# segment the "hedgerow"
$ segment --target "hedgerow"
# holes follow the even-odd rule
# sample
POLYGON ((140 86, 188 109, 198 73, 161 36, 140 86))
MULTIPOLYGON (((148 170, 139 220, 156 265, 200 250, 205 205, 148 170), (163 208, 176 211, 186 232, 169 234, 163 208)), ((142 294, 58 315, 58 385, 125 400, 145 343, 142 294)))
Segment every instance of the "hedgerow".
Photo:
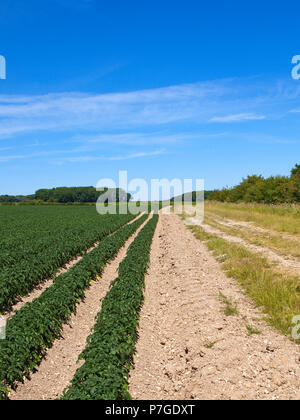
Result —
POLYGON ((239 185, 221 190, 215 190, 210 193, 208 199, 216 201, 237 203, 236 202, 258 203, 271 204, 296 203, 300 203, 300 165, 296 165, 292 170, 290 176, 273 176, 265 178, 261 175, 252 175, 242 180, 239 185))
POLYGON ((111 260, 134 232, 149 216, 144 215, 131 224, 122 228, 113 235, 104 239, 91 253, 84 256, 81 261, 67 272, 57 277, 51 286, 36 299, 19 310, 7 323, 6 340, 0 341, 0 399, 8 398, 9 388, 15 389, 17 382, 21 382, 39 363, 46 352, 52 345, 55 339, 59 338, 62 326, 76 310, 76 306, 84 296, 84 291, 97 276, 101 274, 107 262, 111 260))
POLYGON ((151 244, 158 220, 158 214, 153 217, 141 231, 130 247, 126 257, 120 265, 118 278, 114 280, 108 293, 102 303, 102 308, 97 318, 93 334, 89 337, 87 346, 79 358, 85 360, 84 364, 77 370, 69 388, 64 393, 61 399, 66 400, 124 400, 131 399, 128 389, 128 383, 129 373, 133 364, 133 357, 138 336, 137 331, 139 320, 139 314, 144 298, 143 291, 146 273, 149 261, 151 244))

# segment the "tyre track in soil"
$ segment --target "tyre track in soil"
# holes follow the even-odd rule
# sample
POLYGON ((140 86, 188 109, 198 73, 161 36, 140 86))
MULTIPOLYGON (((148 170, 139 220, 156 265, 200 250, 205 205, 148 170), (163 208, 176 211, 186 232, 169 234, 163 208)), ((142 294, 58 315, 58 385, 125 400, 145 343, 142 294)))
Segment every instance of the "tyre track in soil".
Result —
POLYGON ((249 230, 253 232, 264 233, 268 235, 277 235, 284 239, 296 241, 300 241, 300 236, 296 234, 293 234, 277 230, 273 230, 261 227, 256 225, 254 221, 238 221, 231 219, 219 216, 212 212, 207 211, 206 213, 214 218, 216 222, 222 225, 229 227, 239 227, 246 231, 249 230))
MULTIPOLYGON (((294 242, 296 247, 299 245, 300 237, 296 235, 293 235, 273 230, 274 231, 270 230, 256 226, 250 222, 237 222, 233 220, 229 219, 222 218, 213 214, 212 216, 214 220, 214 222, 222 226, 233 228, 237 228, 241 231, 245 233, 262 233, 268 236, 279 237, 277 238, 283 239, 290 240, 294 242)), ((292 256, 286 256, 286 258, 290 258, 297 261, 297 257, 292 256)))
MULTIPOLYGON (((48 351, 46 356, 42 361, 36 372, 32 374, 30 379, 26 379, 24 384, 19 384, 18 388, 10 394, 9 400, 54 400, 60 397, 63 391, 69 384, 78 368, 82 365, 84 361, 77 362, 79 356, 86 346, 86 341, 95 323, 95 319, 101 308, 101 301, 105 296, 109 289, 110 283, 116 278, 119 265, 125 257, 129 247, 141 230, 149 220, 149 217, 137 230, 120 250, 114 260, 109 263, 104 269, 102 275, 92 282, 90 288, 86 290, 84 300, 79 303, 77 307, 76 313, 72 315, 70 321, 62 327, 62 338, 55 341, 52 347, 48 351)), ((134 221, 143 215, 141 213, 134 221)))
POLYGON ((286 269, 293 272, 298 275, 300 274, 300 261, 292 257, 284 257, 271 250, 270 248, 264 247, 257 245, 252 244, 241 238, 237 236, 230 235, 224 232, 205 223, 198 224, 206 233, 216 235, 232 243, 240 244, 247 249, 251 251, 257 252, 263 254, 269 261, 278 265, 282 268, 286 269))
POLYGON ((300 348, 268 325, 263 319, 263 314, 245 294, 235 281, 227 277, 204 244, 199 241, 177 216, 172 214, 160 216, 151 251, 151 264, 146 279, 145 301, 141 313, 139 335, 135 358, 135 368, 131 373, 129 390, 134 400, 211 399, 223 400, 268 399, 300 399, 300 348), (239 316, 226 317, 219 297, 221 292, 237 306, 239 316), (248 335, 246 324, 260 330, 260 335, 248 335))
MULTIPOLYGON (((74 266, 87 254, 88 254, 92 251, 99 245, 101 241, 98 241, 92 246, 88 249, 84 251, 84 253, 75 257, 63 266, 59 268, 57 272, 53 276, 53 277, 42 280, 29 294, 19 299, 19 301, 14 305, 12 307, 10 311, 3 314, 3 316, 6 320, 10 318, 27 303, 31 303, 34 299, 38 298, 41 294, 53 284, 54 279, 70 270, 74 266)), ((135 221, 145 213, 142 213, 129 222, 128 225, 132 224, 135 221)), ((103 240, 108 237, 112 235, 117 232, 112 232, 114 233, 108 235, 101 240, 103 240)))

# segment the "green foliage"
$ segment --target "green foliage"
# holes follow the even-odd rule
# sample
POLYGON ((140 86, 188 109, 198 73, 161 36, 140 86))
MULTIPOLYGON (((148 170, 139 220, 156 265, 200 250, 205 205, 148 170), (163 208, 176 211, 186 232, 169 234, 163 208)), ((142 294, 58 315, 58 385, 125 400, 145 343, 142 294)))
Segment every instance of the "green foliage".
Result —
POLYGON ((0 196, 0 203, 22 203, 29 200, 33 200, 34 199, 34 195, 26 196, 19 195, 15 196, 9 195, 4 195, 0 196))
POLYGON ((228 276, 237 280, 253 300, 259 308, 260 306, 267 316, 266 319, 270 325, 276 328, 285 335, 291 335, 291 330, 292 320, 294 316, 300 313, 299 277, 286 273, 270 264, 266 258, 237 244, 231 243, 220 237, 206 233, 200 226, 194 226, 190 228, 200 240, 205 241, 206 245, 214 254, 218 258, 222 257, 222 267, 228 276))
POLYGON ((237 316, 238 314, 237 308, 231 303, 231 302, 224 294, 220 293, 219 296, 220 300, 224 303, 225 306, 223 310, 225 315, 228 316, 237 316))
POLYGON ((135 217, 130 214, 126 215, 99 215, 95 208, 89 207, 0 207, 0 245, 1 249, 0 258, 0 312, 6 310, 15 302, 17 298, 28 293, 45 278, 53 276, 59 268, 76 256, 82 254, 92 245, 118 229, 135 217))
POLYGON ((107 262, 111 260, 134 232, 149 216, 144 215, 131 224, 120 229, 113 235, 105 238, 100 243, 91 253, 87 254, 74 266, 70 270, 56 278, 51 286, 42 293, 40 297, 27 304, 21 309, 7 322, 6 335, 6 340, 0 341, 0 398, 5 399, 7 387, 15 388, 17 382, 22 382, 24 377, 28 376, 34 369, 51 346, 55 339, 59 338, 62 326, 75 311, 79 301, 84 298, 84 291, 97 276, 101 274, 107 262))
POLYGON ((296 165, 292 171, 290 177, 279 176, 271 177, 265 179, 264 177, 255 175, 249 176, 238 185, 230 189, 216 190, 210 193, 208 199, 223 202, 253 202, 269 204, 292 203, 300 202, 300 165, 296 165))
MULTIPOLYGON (((190 193, 186 193, 182 195, 171 198, 171 203, 176 202, 182 202, 183 200, 186 202, 191 202, 195 203, 197 200, 197 193, 198 192, 194 191, 190 193)), ((207 200, 208 198, 211 193, 211 191, 206 191, 205 189, 204 194, 204 200, 207 200)))
POLYGON ((50 189, 38 189, 35 194, 26 196, 19 195, 15 196, 9 195, 4 195, 0 196, 0 203, 5 204, 17 203, 28 204, 33 204, 46 202, 51 203, 59 203, 63 204, 68 203, 96 203, 98 199, 102 194, 106 193, 108 197, 108 202, 119 202, 130 201, 131 197, 131 194, 127 193, 123 190, 118 188, 114 189, 109 189, 107 188, 102 192, 97 191, 95 187, 89 186, 91 187, 61 187, 50 189))
POLYGON ((143 291, 146 273, 149 261, 151 243, 157 225, 158 215, 154 215, 153 217, 142 230, 130 247, 126 257, 120 265, 118 278, 113 282, 110 290, 103 301, 101 310, 97 319, 93 334, 89 337, 87 347, 79 358, 85 360, 83 366, 77 370, 71 384, 70 388, 64 392, 62 399, 67 400, 124 400, 131 399, 128 389, 128 377, 133 364, 133 357, 138 336, 137 331, 140 309, 144 299, 143 291))
POLYGON ((46 189, 41 189, 35 192, 35 199, 38 200, 50 202, 65 203, 72 203, 76 202, 85 203, 95 203, 101 195, 105 193, 108 197, 107 201, 111 202, 130 201, 131 195, 126 193, 124 190, 118 188, 116 189, 109 189, 107 188, 102 192, 97 191, 94 187, 58 187, 60 188, 46 189))
POLYGON ((246 328, 249 336, 255 335, 259 335, 262 333, 259 330, 254 328, 249 325, 246 325, 246 328))

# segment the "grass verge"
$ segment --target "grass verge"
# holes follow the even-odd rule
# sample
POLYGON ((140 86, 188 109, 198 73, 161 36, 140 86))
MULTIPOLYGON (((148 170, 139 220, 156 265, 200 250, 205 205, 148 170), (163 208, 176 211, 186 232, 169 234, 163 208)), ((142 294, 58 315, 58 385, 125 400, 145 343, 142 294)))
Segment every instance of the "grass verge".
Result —
POLYGON ((274 231, 269 231, 268 234, 261 232, 251 230, 251 227, 239 227, 237 226, 233 227, 225 226, 217 221, 212 213, 206 213, 205 218, 205 223, 206 223, 214 228, 216 228, 229 235, 239 237, 245 240, 251 244, 263 247, 266 247, 280 254, 288 257, 292 256, 300 259, 300 243, 295 236, 295 240, 293 239, 284 237, 284 235, 274 231))
POLYGON ((294 277, 276 270, 268 263, 267 259, 247 250, 243 247, 239 245, 233 244, 215 235, 206 233, 201 227, 194 226, 190 228, 198 239, 206 242, 206 245, 221 262, 223 269, 229 277, 236 279, 243 287, 247 293, 259 307, 263 307, 268 323, 286 335, 291 335, 292 323, 293 317, 300 314, 300 288, 299 277, 294 277))
POLYGON ((222 203, 211 201, 205 201, 205 210, 211 212, 219 216, 238 221, 254 222, 257 226, 272 230, 289 233, 295 235, 300 235, 300 205, 274 205, 252 204, 241 203, 237 204, 229 203, 222 203))

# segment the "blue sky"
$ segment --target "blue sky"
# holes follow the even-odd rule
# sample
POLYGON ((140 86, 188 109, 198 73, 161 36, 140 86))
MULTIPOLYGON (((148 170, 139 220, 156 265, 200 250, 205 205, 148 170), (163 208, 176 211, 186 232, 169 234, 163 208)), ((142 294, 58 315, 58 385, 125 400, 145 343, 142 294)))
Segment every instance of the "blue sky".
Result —
POLYGON ((288 173, 300 159, 300 80, 292 80, 292 57, 300 53, 299 1, 280 2, 258 1, 247 2, 229 1, 202 2, 198 0, 104 1, 92 0, 0 0, 0 54, 5 56, 7 64, 7 80, 0 80, 0 194, 29 194, 40 188, 60 186, 95 185, 100 178, 117 178, 118 170, 127 170, 130 178, 204 178, 207 189, 235 185, 248 174, 259 173, 265 176, 288 173))

